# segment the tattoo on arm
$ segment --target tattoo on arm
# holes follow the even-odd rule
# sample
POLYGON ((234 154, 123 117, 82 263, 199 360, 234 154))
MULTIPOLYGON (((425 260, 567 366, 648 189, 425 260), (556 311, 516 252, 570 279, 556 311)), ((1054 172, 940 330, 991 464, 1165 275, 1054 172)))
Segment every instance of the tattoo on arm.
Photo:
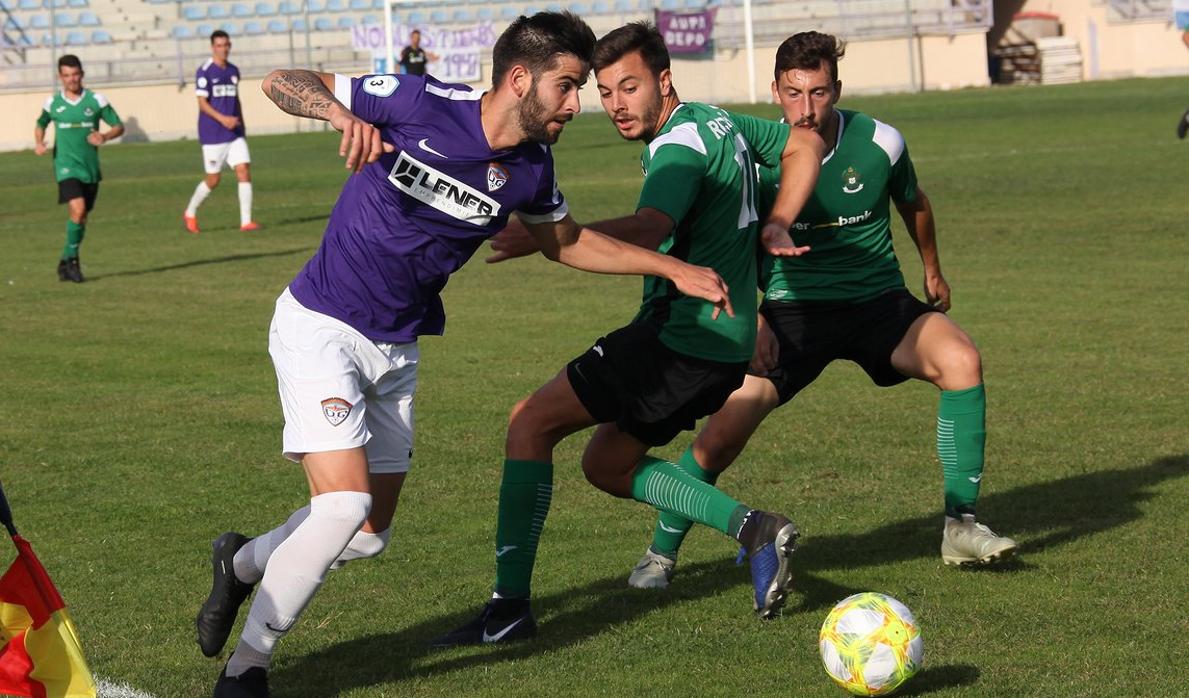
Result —
POLYGON ((333 105, 338 104, 333 95, 325 86, 316 73, 304 70, 281 70, 275 74, 270 85, 270 98, 282 110, 293 115, 326 120, 333 105))

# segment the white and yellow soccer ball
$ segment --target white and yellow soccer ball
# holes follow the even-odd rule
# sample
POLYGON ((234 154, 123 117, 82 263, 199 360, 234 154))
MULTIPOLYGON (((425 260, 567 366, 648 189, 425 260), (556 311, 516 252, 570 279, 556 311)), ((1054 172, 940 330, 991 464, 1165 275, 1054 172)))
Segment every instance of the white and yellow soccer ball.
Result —
POLYGON ((820 654, 827 673, 839 686, 855 695, 864 696, 885 695, 894 691, 918 671, 923 661, 923 643, 918 625, 911 611, 904 604, 889 596, 872 591, 850 596, 836 604, 823 623, 819 636, 820 654))

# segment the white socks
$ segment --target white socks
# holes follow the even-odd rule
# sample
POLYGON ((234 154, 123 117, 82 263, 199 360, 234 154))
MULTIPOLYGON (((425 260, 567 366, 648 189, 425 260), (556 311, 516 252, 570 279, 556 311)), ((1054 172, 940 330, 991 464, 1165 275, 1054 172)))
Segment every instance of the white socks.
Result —
MULTIPOLYGON (((238 182, 238 195, 240 206, 241 227, 252 221, 253 188, 251 182, 238 182)), ((189 217, 195 217, 198 209, 211 193, 212 190, 203 179, 197 186, 185 211, 185 215, 189 217)))
POLYGON ((251 182, 238 182, 238 193, 240 205, 240 211, 241 227, 252 221, 251 209, 252 207, 252 186, 251 182))
POLYGON ((197 210, 210 194, 212 190, 203 179, 196 188, 185 211, 185 215, 189 217, 196 217, 197 210))
MULTIPOLYGON (((233 562, 235 575, 240 581, 251 584, 259 582, 263 576, 269 559, 278 546, 304 521, 311 511, 308 505, 293 513, 284 524, 251 540, 236 553, 233 562)), ((358 530, 342 553, 331 566, 332 571, 339 569, 349 561, 376 557, 385 550, 390 540, 391 527, 375 533, 358 530)))
MULTIPOLYGON (((253 601, 239 642, 227 665, 227 675, 236 677, 253 666, 267 668, 275 643, 291 629, 322 583, 329 568, 342 554, 366 520, 372 503, 372 495, 362 492, 339 491, 318 495, 310 500, 308 514, 275 549, 267 560, 266 569, 253 601)), ((261 537, 271 539, 275 531, 261 537)))

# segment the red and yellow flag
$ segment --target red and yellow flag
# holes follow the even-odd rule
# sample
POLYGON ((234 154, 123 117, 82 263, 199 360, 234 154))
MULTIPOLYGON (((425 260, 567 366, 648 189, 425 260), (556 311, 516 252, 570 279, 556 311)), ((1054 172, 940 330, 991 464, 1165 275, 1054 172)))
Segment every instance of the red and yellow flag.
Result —
POLYGON ((31 698, 95 698, 97 690, 81 649, 76 630, 66 611, 64 602, 28 542, 15 533, 12 537, 18 551, 18 557, 0 580, 0 693, 31 698))

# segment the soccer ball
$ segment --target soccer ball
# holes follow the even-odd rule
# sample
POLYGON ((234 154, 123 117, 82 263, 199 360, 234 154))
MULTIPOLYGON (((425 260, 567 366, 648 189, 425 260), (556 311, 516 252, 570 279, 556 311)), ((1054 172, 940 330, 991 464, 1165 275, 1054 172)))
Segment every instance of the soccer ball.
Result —
POLYGON ((880 593, 866 592, 850 596, 836 604, 823 623, 819 636, 819 648, 824 667, 836 684, 855 695, 864 696, 885 695, 894 691, 917 672, 923 661, 923 643, 917 623, 911 611, 896 599, 880 593))

